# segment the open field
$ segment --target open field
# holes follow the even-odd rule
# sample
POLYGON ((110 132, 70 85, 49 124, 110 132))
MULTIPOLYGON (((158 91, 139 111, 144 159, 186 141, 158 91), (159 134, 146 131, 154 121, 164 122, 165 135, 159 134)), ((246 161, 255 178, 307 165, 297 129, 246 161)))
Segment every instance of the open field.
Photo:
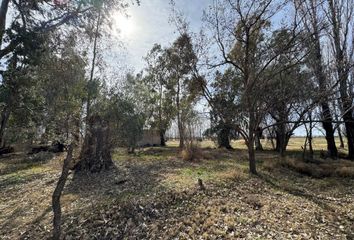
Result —
MULTIPOLYGON (((194 162, 182 161, 175 142, 170 142, 167 148, 148 148, 139 150, 135 155, 129 155, 123 150, 117 150, 114 156, 115 166, 112 170, 91 176, 71 174, 62 198, 62 208, 64 216, 63 231, 68 239, 353 239, 354 219, 354 180, 351 176, 344 178, 334 177, 314 178, 289 169, 278 162, 283 161, 272 151, 257 152, 259 176, 249 176, 248 171, 248 162, 244 144, 240 141, 234 142, 235 150, 213 149, 213 142, 201 142, 201 159, 194 162), (201 190, 197 183, 200 178, 203 182, 206 190, 201 190)), ((50 237, 52 212, 50 203, 53 190, 60 173, 60 164, 64 155, 37 154, 31 157, 21 154, 0 157, 0 239, 44 239, 50 237)), ((295 161, 293 156, 303 143, 303 138, 294 138, 289 145, 290 155, 287 159, 295 161)), ((319 151, 324 149, 324 139, 315 139, 314 148, 319 151)), ((349 168, 354 167, 352 162, 341 160, 349 168)))

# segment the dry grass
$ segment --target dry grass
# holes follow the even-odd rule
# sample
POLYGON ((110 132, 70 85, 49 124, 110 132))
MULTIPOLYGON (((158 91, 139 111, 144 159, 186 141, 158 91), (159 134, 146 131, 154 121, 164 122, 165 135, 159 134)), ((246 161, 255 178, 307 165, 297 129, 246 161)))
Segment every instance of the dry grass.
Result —
POLYGON ((181 152, 181 158, 185 161, 194 161, 199 160, 203 158, 203 153, 200 148, 198 144, 192 141, 188 142, 187 142, 184 148, 181 152))
MULTIPOLYGON (((314 173, 320 176, 331 168, 334 172, 327 178, 317 179, 305 176, 313 174, 312 165, 299 160, 295 156, 281 159, 272 151, 256 152, 259 176, 248 175, 247 153, 242 141, 237 141, 237 150, 213 149, 209 142, 201 143, 198 147, 200 161, 183 161, 178 148, 174 147, 141 149, 135 155, 127 155, 126 151, 118 149, 113 156, 116 168, 90 177, 71 175, 62 198, 63 216, 63 232, 67 235, 67 239, 110 239, 118 237, 140 239, 197 239, 204 235, 208 239, 349 239, 352 227, 354 203, 353 198, 353 163, 345 160, 324 160, 315 167, 320 166, 322 172, 314 173), (200 191, 197 184, 197 179, 202 179, 207 191, 200 191), (306 175, 298 174, 288 168, 302 170, 306 175), (128 180, 123 184, 119 184, 120 180, 128 180)), ((34 162, 26 156, 14 156, 0 161, 0 239, 46 239, 50 234, 52 217, 50 203, 53 190, 60 173, 60 166, 65 154, 44 162, 34 162)))
POLYGON ((269 159, 263 162, 262 167, 265 170, 271 172, 282 167, 285 167, 293 170, 299 173, 316 178, 335 177, 350 178, 354 178, 354 162, 349 161, 345 160, 317 160, 316 163, 310 162, 305 162, 301 159, 296 158, 292 157, 288 157, 281 159, 274 157, 273 159, 269 159))

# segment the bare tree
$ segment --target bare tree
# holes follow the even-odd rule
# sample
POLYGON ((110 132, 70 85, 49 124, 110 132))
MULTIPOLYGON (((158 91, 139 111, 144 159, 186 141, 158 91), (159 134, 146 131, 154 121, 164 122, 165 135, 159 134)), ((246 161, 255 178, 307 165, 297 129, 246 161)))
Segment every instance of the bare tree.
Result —
POLYGON ((337 0, 339 1, 327 0, 328 7, 325 11, 330 26, 330 30, 328 35, 331 41, 335 63, 336 77, 338 79, 340 96, 343 113, 343 118, 346 130, 346 134, 348 146, 348 158, 354 160, 354 134, 353 99, 351 96, 352 89, 349 88, 350 71, 352 70, 352 64, 349 60, 353 58, 353 47, 350 38, 353 38, 353 22, 354 0, 337 0))
POLYGON ((234 127, 244 139, 248 148, 249 162, 250 172, 256 174, 255 148, 254 147, 257 130, 269 107, 264 100, 266 96, 265 90, 271 78, 281 70, 272 65, 282 52, 288 51, 295 42, 295 31, 296 23, 291 31, 294 35, 278 52, 271 51, 269 38, 270 24, 272 17, 279 12, 284 5, 284 2, 271 0, 263 1, 223 0, 215 1, 211 12, 206 16, 206 20, 213 33, 213 37, 222 56, 222 60, 217 63, 210 64, 215 67, 227 64, 233 66, 234 70, 241 76, 242 86, 243 90, 241 104, 236 114, 240 114, 244 117, 242 121, 234 124, 234 127))
POLYGON ((306 43, 309 49, 308 63, 312 70, 317 81, 319 93, 318 100, 322 110, 322 125, 325 131, 327 144, 328 155, 332 157, 336 157, 338 153, 334 136, 334 130, 332 122, 333 121, 329 101, 329 97, 331 94, 331 87, 329 87, 329 82, 327 78, 324 62, 323 51, 321 43, 321 35, 326 27, 321 16, 322 1, 314 0, 308 0, 304 1, 294 1, 295 6, 298 10, 297 13, 301 16, 304 29, 308 36, 306 43))

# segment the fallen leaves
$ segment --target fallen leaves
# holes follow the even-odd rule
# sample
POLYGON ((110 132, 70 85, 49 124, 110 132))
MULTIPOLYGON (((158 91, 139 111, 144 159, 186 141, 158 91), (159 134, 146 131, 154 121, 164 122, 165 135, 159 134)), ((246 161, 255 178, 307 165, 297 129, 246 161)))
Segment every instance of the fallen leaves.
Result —
MULTIPOLYGON (((347 239, 351 239, 354 219, 353 180, 332 178, 317 180, 283 169, 269 173, 262 173, 260 177, 250 177, 244 171, 244 161, 236 162, 231 154, 229 160, 226 153, 222 156, 226 159, 216 161, 208 160, 197 163, 187 163, 175 157, 175 151, 168 149, 148 150, 136 156, 118 155, 115 168, 109 171, 88 176, 82 175, 72 175, 65 189, 62 201, 63 207, 63 229, 66 239, 347 239), (199 191, 198 178, 202 180, 205 187, 204 191, 199 191)), ((8 184, 13 175, 0 175, 0 182, 3 186, 0 196, 0 235, 2 239, 42 239, 50 236, 51 226, 51 216, 50 199, 55 181, 58 177, 58 169, 39 168, 35 170, 36 177, 25 179, 30 172, 17 172, 22 180, 8 184)), ((56 165, 48 161, 48 166, 56 165)))

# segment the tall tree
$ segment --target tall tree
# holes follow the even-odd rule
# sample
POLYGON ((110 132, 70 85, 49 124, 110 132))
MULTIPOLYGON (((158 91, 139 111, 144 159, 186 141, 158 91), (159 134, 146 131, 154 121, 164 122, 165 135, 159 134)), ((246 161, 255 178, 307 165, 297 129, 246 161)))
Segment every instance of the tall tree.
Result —
POLYGON ((350 71, 352 70, 353 66, 350 61, 353 57, 354 51, 349 48, 353 48, 353 21, 354 1, 350 0, 338 0, 340 1, 327 0, 328 8, 326 12, 330 26, 330 32, 329 37, 331 41, 335 63, 336 75, 336 79, 338 79, 340 96, 343 113, 343 118, 346 130, 346 134, 348 147, 348 158, 354 161, 354 121, 353 98, 351 94, 353 90, 349 88, 350 71))
POLYGON ((306 43, 309 49, 308 63, 316 78, 319 90, 318 102, 319 102, 322 109, 322 125, 326 135, 328 155, 332 157, 336 157, 338 153, 334 136, 333 120, 329 102, 329 97, 331 94, 331 90, 329 87, 329 82, 327 78, 326 71, 324 64, 323 49, 321 43, 321 35, 324 30, 323 19, 320 12, 322 5, 321 1, 313 0, 309 0, 305 1, 295 1, 295 7, 303 20, 302 22, 305 30, 308 34, 308 40, 306 43))
POLYGON ((167 77, 168 82, 167 87, 169 94, 173 97, 176 110, 177 123, 179 132, 179 136, 180 142, 179 146, 183 149, 185 140, 185 124, 188 114, 192 109, 192 103, 195 101, 196 97, 193 87, 194 70, 196 69, 197 57, 193 48, 192 40, 188 33, 184 32, 174 41, 171 47, 167 48, 165 53, 166 67, 168 72, 167 77))
POLYGON ((149 96, 144 95, 149 100, 149 104, 154 108, 151 111, 149 124, 153 128, 157 128, 160 133, 160 140, 161 146, 166 146, 165 134, 167 130, 170 126, 173 119, 175 115, 175 110, 174 105, 172 100, 168 94, 168 77, 167 66, 165 60, 166 55, 165 52, 161 45, 155 44, 146 57, 147 67, 146 69, 147 75, 144 80, 144 85, 149 88, 148 94, 149 96))
MULTIPOLYGON (((213 33, 213 37, 220 51, 222 59, 218 62, 210 64, 213 66, 230 65, 241 76, 242 88, 242 107, 240 112, 245 116, 242 121, 234 125, 234 129, 238 131, 244 139, 248 148, 249 162, 250 172, 256 174, 255 145, 257 130, 267 111, 268 107, 265 100, 266 95, 264 91, 276 72, 282 71, 279 69, 272 69, 272 64, 281 53, 289 50, 289 47, 296 43, 294 37, 289 40, 279 52, 273 52, 270 47, 270 43, 269 35, 271 19, 283 6, 281 1, 274 1, 270 0, 266 1, 244 1, 240 0, 228 1, 215 1, 212 10, 206 19, 213 33)), ((296 24, 295 23, 291 32, 295 33, 296 24)))

